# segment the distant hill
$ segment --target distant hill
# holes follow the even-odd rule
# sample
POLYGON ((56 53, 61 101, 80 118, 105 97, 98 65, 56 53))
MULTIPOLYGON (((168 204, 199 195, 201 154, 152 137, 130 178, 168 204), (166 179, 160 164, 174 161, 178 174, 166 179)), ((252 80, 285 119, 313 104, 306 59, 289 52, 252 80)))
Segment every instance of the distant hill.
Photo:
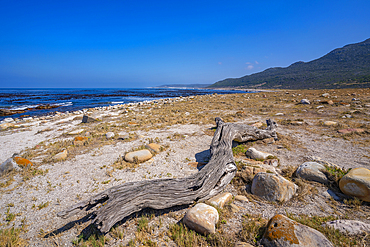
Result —
POLYGON ((316 89, 333 88, 359 88, 370 87, 370 38, 360 43, 350 44, 332 51, 321 58, 308 62, 297 62, 285 68, 278 67, 266 69, 265 71, 246 76, 239 78, 232 78, 223 80, 215 83, 210 86, 211 88, 226 87, 257 88, 274 89, 272 88, 297 89, 307 89, 312 88, 316 89))
POLYGON ((163 85, 156 87, 159 88, 204 88, 208 87, 213 84, 170 84, 168 85, 163 85))

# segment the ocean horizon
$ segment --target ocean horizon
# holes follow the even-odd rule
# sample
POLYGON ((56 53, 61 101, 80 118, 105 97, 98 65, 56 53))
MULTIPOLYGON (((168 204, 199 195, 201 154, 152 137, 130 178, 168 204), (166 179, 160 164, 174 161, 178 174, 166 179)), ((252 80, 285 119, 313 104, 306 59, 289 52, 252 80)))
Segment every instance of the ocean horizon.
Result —
POLYGON ((210 94, 248 93, 244 90, 225 90, 198 88, 177 88, 173 87, 169 88, 148 87, 146 88, 1 88, 0 91, 0 121, 6 118, 16 118, 31 117, 52 114, 57 111, 60 112, 70 112, 90 108, 140 102, 168 98, 183 97, 210 94), (7 115, 9 112, 14 114, 7 115))

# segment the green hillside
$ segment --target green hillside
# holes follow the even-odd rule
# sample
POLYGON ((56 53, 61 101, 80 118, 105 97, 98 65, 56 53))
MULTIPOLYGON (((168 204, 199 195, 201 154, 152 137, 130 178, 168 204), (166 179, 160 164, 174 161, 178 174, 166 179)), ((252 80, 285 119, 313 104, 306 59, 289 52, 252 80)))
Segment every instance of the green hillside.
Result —
POLYGON ((293 64, 288 67, 284 68, 279 67, 266 69, 265 71, 246 76, 239 78, 231 78, 223 80, 209 86, 214 88, 221 87, 261 88, 270 89, 274 88, 295 89, 306 89, 313 88, 317 89, 330 88, 359 88, 370 87, 370 38, 362 42, 345 46, 334 50, 320 58, 309 62, 298 62, 293 64))

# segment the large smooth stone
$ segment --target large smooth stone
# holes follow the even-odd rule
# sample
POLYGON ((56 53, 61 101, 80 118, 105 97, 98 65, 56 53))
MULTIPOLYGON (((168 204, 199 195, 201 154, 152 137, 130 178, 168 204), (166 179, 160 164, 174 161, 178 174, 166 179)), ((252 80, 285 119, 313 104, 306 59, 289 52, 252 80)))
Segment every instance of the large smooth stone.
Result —
POLYGON ((137 161, 140 162, 144 162, 152 158, 152 155, 149 150, 145 149, 137 151, 127 153, 125 156, 125 160, 128 162, 134 163, 135 161, 134 157, 137 157, 137 161))
POLYGON ((269 201, 285 202, 292 198, 295 193, 297 192, 298 186, 292 182, 276 174, 266 173, 258 173, 253 178, 251 190, 252 194, 256 195, 269 201))
POLYGON ((21 167, 25 167, 24 168, 33 166, 32 162, 27 159, 20 157, 14 157, 13 159, 16 164, 21 167))
POLYGON ((345 194, 347 195, 356 197, 364 201, 370 202, 370 170, 365 168, 355 168, 351 170, 344 176, 342 178, 339 182, 339 186, 341 191, 345 194))
POLYGON ((270 156, 274 156, 271 154, 267 153, 260 151, 259 151, 254 148, 249 148, 246 152, 246 156, 252 159, 263 159, 263 160, 268 158, 270 156))
POLYGON ((370 224, 367 224, 363 222, 354 220, 333 220, 335 221, 326 222, 325 225, 333 228, 340 231, 341 233, 346 234, 353 235, 357 235, 365 233, 370 233, 370 224))
POLYGON ((17 164, 13 159, 14 158, 8 158, 7 160, 3 162, 0 166, 0 176, 4 175, 5 174, 14 170, 20 170, 19 166, 17 164))
POLYGON ((115 135, 113 132, 107 132, 106 134, 106 138, 109 139, 113 138, 115 135))
POLYGON ((264 247, 288 247, 292 246, 309 247, 333 247, 333 245, 323 234, 316 230, 292 220, 283 215, 278 214, 271 218, 267 226, 267 228, 261 241, 264 247))
POLYGON ((215 226, 219 219, 219 216, 217 210, 213 207, 203 203, 197 203, 193 208, 189 209, 184 218, 183 219, 183 223, 188 227, 191 229, 195 230, 196 232, 201 233, 206 235, 211 233, 215 233, 215 226))
POLYGON ((326 126, 335 126, 339 123, 332 121, 325 121, 323 124, 326 126))
POLYGON ((214 198, 209 199, 209 203, 214 206, 216 207, 223 208, 225 204, 231 201, 232 199, 232 194, 228 192, 225 192, 218 195, 213 197, 214 198))
POLYGON ((325 166, 316 162, 306 162, 302 164, 297 168, 296 173, 297 177, 310 181, 313 181, 325 184, 328 182, 326 175, 322 172, 326 170, 325 166))

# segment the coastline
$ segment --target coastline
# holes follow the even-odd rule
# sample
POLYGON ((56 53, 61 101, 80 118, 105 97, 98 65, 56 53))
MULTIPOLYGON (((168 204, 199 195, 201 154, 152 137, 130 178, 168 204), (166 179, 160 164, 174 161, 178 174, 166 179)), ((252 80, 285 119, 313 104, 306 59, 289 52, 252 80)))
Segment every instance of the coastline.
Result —
MULTIPOLYGON (((309 157, 316 156, 346 169, 364 166, 370 162, 369 131, 370 89, 355 89, 351 90, 284 90, 269 92, 265 91, 251 94, 217 94, 172 98, 102 107, 87 108, 79 111, 64 113, 57 112, 52 116, 23 119, 0 131, 0 159, 1 163, 16 153, 34 163, 35 174, 26 179, 22 172, 15 172, 0 179, 0 183, 6 184, 10 181, 8 186, 1 187, 1 215, 14 214, 15 218, 11 222, 1 219, 1 230, 13 226, 18 229, 27 224, 27 230, 21 233, 21 238, 27 240, 30 246, 49 246, 56 242, 60 245, 72 246, 72 242, 90 224, 90 220, 78 221, 88 213, 68 219, 57 218, 56 214, 65 208, 113 186, 126 182, 166 178, 181 178, 199 172, 194 162, 206 162, 209 157, 209 145, 213 137, 214 117, 222 117, 224 121, 249 124, 264 123, 266 119, 273 118, 278 122, 279 141, 256 142, 248 144, 259 150, 274 154, 279 160, 278 169, 282 170, 290 166, 296 167, 301 164, 309 157), (143 163, 122 168, 122 158, 126 153, 149 143, 154 142, 163 146, 164 150, 143 163), (345 135, 338 133, 339 129, 353 129, 364 128, 365 132, 345 135), (80 146, 72 144, 77 136, 88 138, 88 142, 80 146), (68 149, 68 156, 63 160, 52 160, 55 155, 68 149), (96 120, 90 123, 81 123, 84 114, 96 120), (325 126, 324 121, 335 121, 337 126, 325 126), (299 103, 303 99, 308 99, 311 103, 307 105, 299 103), (67 228, 71 221, 77 221, 80 223, 67 228), (106 138, 109 132, 115 133, 113 138, 106 138), (5 206, 13 202, 13 206, 5 206), (326 92, 329 96, 323 97, 326 92)), ((306 194, 304 205, 298 198, 279 206, 249 197, 250 202, 238 203, 239 211, 232 214, 221 227, 225 235, 230 234, 241 229, 245 215, 258 215, 267 220, 276 213, 285 213, 328 216, 333 215, 332 206, 342 215, 348 213, 350 218, 370 222, 359 213, 334 202, 326 195, 327 187, 315 184, 316 194, 306 194)), ((169 227, 183 217, 187 208, 180 208, 155 214, 149 223, 156 229, 151 237, 158 245, 167 243, 171 246, 176 246, 167 234, 169 227)), ((112 232, 108 233, 109 241, 106 246, 128 245, 129 241, 136 238, 137 218, 133 217, 121 223, 117 227, 125 231, 123 238, 116 237, 112 232)), ((229 184, 226 190, 235 196, 240 193, 236 184, 229 184)), ((247 162, 244 152, 235 155, 235 161, 247 162)), ((361 205, 364 211, 368 210, 368 205, 361 205)))

